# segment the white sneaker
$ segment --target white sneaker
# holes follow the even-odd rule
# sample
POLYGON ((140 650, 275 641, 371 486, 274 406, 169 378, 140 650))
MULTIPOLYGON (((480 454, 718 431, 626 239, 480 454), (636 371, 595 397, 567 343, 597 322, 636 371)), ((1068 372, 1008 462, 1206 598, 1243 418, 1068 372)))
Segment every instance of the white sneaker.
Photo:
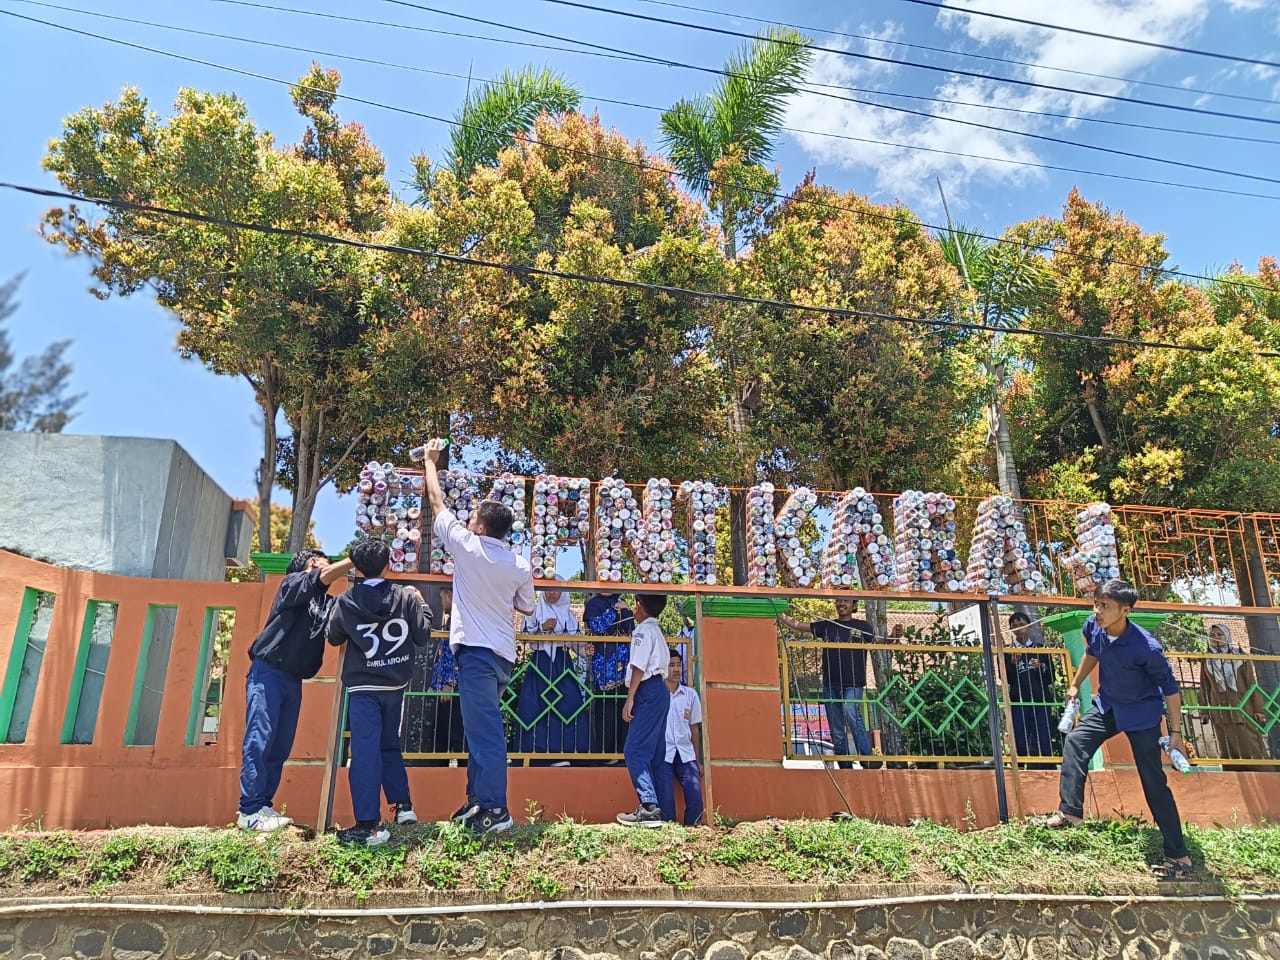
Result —
POLYGON ((294 821, 290 818, 284 816, 267 805, 252 814, 239 813, 236 822, 237 828, 263 832, 269 832, 292 825, 294 821))
POLYGON ((395 821, 397 825, 407 825, 419 823, 415 812, 410 804, 394 804, 395 816, 395 821))

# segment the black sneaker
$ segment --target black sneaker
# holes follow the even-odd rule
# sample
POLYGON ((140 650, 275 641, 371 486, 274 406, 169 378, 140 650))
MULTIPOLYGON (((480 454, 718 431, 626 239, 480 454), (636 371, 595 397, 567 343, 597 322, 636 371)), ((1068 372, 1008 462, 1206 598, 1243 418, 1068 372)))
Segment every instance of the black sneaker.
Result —
POLYGON ((479 802, 473 798, 468 797, 465 802, 450 818, 452 822, 462 825, 465 825, 482 811, 479 802))
POLYGON ((358 846, 375 847, 386 844, 390 838, 390 832, 383 823, 379 822, 371 826, 357 824, 349 828, 337 831, 337 839, 339 843, 358 846))
POLYGON ((486 810, 482 810, 465 822, 470 829, 478 835, 490 834, 504 832, 511 829, 514 825, 513 819, 506 808, 493 808, 486 810))
POLYGON ((398 803, 393 805, 394 814, 394 818, 397 825, 405 825, 416 824, 418 820, 411 803, 398 803))
POLYGON ((623 825, 654 828, 663 826, 663 820, 660 807, 655 804, 640 804, 635 811, 618 814, 616 820, 623 825))

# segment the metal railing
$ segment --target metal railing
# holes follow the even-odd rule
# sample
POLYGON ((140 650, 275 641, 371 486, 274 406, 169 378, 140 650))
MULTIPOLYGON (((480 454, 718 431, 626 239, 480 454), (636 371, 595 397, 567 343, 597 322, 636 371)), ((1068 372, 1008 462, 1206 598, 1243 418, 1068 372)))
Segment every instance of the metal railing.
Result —
POLYGON ((1280 672, 1280 656, 1237 652, 1215 653, 1168 652, 1167 656, 1183 692, 1183 732, 1196 767, 1203 769, 1217 767, 1228 770, 1272 770, 1280 768, 1273 742, 1280 733, 1280 686, 1274 679, 1280 672))
MULTIPOLYGON (((784 756, 789 760, 818 758, 845 766, 898 765, 919 769, 993 763, 995 756, 989 731, 989 710, 997 709, 1002 735, 1001 754, 1005 760, 1034 767, 1056 766, 1062 757, 1062 736, 1056 728, 1066 688, 1075 669, 1065 648, 1004 648, 1003 682, 993 705, 985 690, 981 647, 914 643, 865 644, 802 640, 780 632, 780 676, 783 689, 784 756), (822 668, 825 651, 848 651, 868 660, 866 688, 834 688, 822 668), (875 652, 886 652, 889 668, 876 676, 870 661, 875 652), (902 750, 885 751, 886 741, 902 744, 902 750)), ((1183 731, 1198 769, 1269 770, 1280 768, 1272 742, 1280 732, 1280 683, 1262 678, 1280 676, 1280 656, 1245 653, 1202 653, 1166 652, 1183 692, 1183 731)))

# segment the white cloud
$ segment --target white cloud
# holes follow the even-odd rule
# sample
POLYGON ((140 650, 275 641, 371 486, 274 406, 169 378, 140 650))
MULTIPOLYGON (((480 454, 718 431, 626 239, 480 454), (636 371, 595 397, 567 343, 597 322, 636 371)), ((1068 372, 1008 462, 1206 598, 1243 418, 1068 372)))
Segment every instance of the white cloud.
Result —
MULTIPOLYGON (((941 98, 1083 117, 1103 114, 1114 105, 1089 93, 1112 95, 1127 93, 1128 82, 1063 73, 1053 67, 1121 77, 1134 76, 1166 53, 1152 48, 964 14, 965 6, 1094 31, 1170 44, 1185 43, 1206 22, 1211 0, 1078 0, 1073 4, 1029 4, 1022 0, 949 0, 957 12, 940 12, 937 25, 960 41, 950 45, 1037 63, 1042 67, 1015 67, 978 61, 950 61, 976 72, 1005 74, 1034 82, 1075 89, 1077 93, 1005 84, 978 78, 939 75, 926 86, 919 71, 903 67, 869 69, 864 62, 827 53, 816 58, 811 79, 817 82, 917 93, 941 98)), ((1026 162, 1048 162, 1044 144, 1025 137, 948 122, 944 117, 967 119, 999 127, 1055 135, 1078 123, 956 105, 882 98, 886 102, 927 113, 918 117, 805 93, 792 101, 787 122, 788 127, 970 154, 963 157, 800 134, 797 141, 814 159, 842 167, 868 170, 878 189, 933 209, 937 203, 935 176, 960 194, 968 182, 1020 185, 1044 178, 1044 170, 981 159, 974 155, 1026 162)), ((1064 165, 1107 169, 1106 158, 1086 159, 1074 152, 1064 165)), ((1070 137, 1091 142, 1107 142, 1095 132, 1070 137)), ((1242 9, 1256 0, 1227 0, 1242 9)), ((923 55, 912 50, 909 57, 917 61, 923 55)))

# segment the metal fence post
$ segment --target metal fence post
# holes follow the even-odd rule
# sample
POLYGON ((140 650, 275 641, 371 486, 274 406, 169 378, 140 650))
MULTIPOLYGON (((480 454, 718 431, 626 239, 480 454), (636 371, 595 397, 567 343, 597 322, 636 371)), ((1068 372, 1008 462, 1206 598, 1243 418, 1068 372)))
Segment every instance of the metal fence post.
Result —
POLYGON ((992 596, 990 604, 979 603, 984 680, 988 704, 988 720, 990 729, 998 813, 1001 823, 1007 823, 1009 818, 1008 802, 1004 774, 999 711, 992 640, 991 608, 996 600, 992 596))

